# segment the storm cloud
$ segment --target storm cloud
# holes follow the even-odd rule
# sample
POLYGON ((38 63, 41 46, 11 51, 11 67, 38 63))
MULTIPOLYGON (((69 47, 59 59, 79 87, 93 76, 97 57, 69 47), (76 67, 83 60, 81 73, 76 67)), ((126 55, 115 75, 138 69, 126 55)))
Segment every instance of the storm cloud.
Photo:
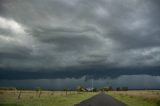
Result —
POLYGON ((140 67, 140 69, 151 67, 154 71, 154 67, 157 69, 160 65, 160 16, 159 12, 160 8, 160 2, 157 0, 67 0, 69 1, 63 0, 0 0, 0 68, 3 70, 18 70, 32 72, 38 71, 42 72, 46 70, 50 72, 65 71, 69 72, 68 68, 74 67, 74 71, 93 69, 89 70, 93 72, 94 68, 98 73, 99 67, 103 67, 103 70, 108 71, 106 68, 126 68, 135 68, 140 67), (97 71, 96 66, 98 67, 97 71))

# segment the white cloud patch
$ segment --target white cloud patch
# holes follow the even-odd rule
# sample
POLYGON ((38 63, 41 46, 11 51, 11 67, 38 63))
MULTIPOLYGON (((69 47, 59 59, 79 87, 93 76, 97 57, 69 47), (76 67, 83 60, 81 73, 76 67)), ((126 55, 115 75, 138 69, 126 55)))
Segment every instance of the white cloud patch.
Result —
POLYGON ((22 34, 22 37, 25 33, 25 28, 21 25, 12 19, 6 19, 2 17, 0 17, 0 28, 5 30, 9 30, 14 33, 17 34, 22 34))

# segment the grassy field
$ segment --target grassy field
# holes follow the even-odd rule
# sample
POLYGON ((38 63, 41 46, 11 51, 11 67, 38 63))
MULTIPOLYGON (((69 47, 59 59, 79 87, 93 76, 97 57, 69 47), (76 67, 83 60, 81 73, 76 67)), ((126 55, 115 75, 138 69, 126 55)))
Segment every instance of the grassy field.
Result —
POLYGON ((146 91, 148 90, 144 91, 139 90, 137 91, 111 91, 106 93, 110 95, 113 97, 114 97, 119 100, 125 103, 129 106, 160 106, 160 91, 153 90, 153 91, 150 90, 146 91))
MULTIPOLYGON (((24 91, 0 91, 0 106, 73 106, 73 105, 78 103, 97 94, 98 93, 90 93, 88 92, 78 93, 74 91, 67 91, 67 93, 64 91, 24 91)), ((129 106, 160 106, 160 91, 143 91, 137 90, 139 91, 111 91, 106 93, 125 103, 129 106)))
POLYGON ((21 91, 21 94, 20 91, 0 91, 0 106, 73 106, 75 104, 79 103, 79 102, 88 98, 96 94, 97 93, 88 93, 86 92, 82 93, 78 93, 74 91, 69 91, 68 90, 67 95, 65 91, 41 91, 43 92, 37 91, 21 91))

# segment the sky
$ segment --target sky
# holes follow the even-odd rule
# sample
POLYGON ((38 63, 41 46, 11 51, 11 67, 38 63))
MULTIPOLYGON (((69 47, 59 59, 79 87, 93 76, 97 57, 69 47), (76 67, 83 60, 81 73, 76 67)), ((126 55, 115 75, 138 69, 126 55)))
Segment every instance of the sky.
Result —
POLYGON ((28 88, 33 88, 36 86, 41 86, 45 88, 61 89, 65 87, 73 88, 79 85, 90 86, 90 80, 95 79, 95 86, 98 87, 111 85, 112 86, 128 86, 136 89, 141 88, 160 89, 160 12, 160 0, 0 0, 0 82, 0 86, 12 86, 28 88), (147 82, 153 83, 149 86, 147 82), (138 78, 141 82, 136 82, 138 78), (24 83, 28 83, 25 86, 24 83))

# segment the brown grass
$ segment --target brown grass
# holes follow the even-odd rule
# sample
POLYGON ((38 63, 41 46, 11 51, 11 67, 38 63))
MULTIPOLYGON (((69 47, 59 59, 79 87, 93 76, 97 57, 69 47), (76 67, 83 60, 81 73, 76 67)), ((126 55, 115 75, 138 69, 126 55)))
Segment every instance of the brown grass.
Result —
POLYGON ((67 91, 67 94, 66 91, 32 91, 20 90, 22 91, 17 90, 13 91, 5 90, 0 90, 0 99, 6 97, 10 98, 10 97, 14 98, 12 97, 17 98, 18 98, 19 94, 20 94, 20 98, 35 98, 39 97, 39 93, 41 97, 42 96, 45 97, 52 96, 60 96, 73 95, 78 93, 75 91, 67 91), (21 94, 19 93, 21 92, 21 94))
POLYGON ((121 95, 124 95, 132 97, 140 97, 146 99, 155 99, 160 98, 160 91, 156 90, 158 91, 154 90, 149 90, 151 91, 147 90, 147 91, 138 90, 136 91, 118 91, 120 92, 113 91, 113 93, 117 93, 121 95))

